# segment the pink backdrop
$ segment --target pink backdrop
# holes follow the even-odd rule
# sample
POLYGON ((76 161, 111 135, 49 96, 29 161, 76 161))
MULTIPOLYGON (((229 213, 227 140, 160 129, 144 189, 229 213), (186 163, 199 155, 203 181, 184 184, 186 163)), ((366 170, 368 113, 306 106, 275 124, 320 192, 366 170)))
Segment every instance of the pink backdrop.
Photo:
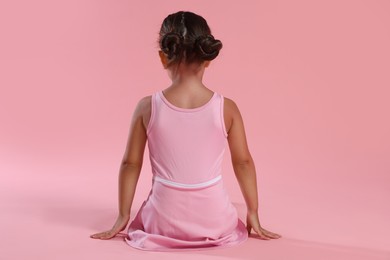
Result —
MULTIPOLYGON (((308 0, 290 1, 102 1, 40 1, 1 1, 0 6, 0 173, 0 223, 3 234, 0 239, 1 252, 20 257, 27 252, 38 258, 50 252, 65 252, 72 240, 84 247, 79 249, 83 256, 107 245, 116 248, 132 249, 119 242, 91 240, 88 235, 111 227, 116 217, 117 203, 117 174, 126 143, 131 116, 136 103, 141 97, 168 86, 169 80, 159 61, 156 42, 160 25, 167 14, 181 10, 189 10, 206 17, 214 35, 225 44, 220 54, 206 72, 204 81, 207 86, 236 101, 244 118, 249 146, 256 164, 259 188, 260 220, 264 227, 283 235, 283 239, 292 239, 384 251, 390 251, 390 163, 389 77, 390 65, 390 1, 312 1, 308 0)), ((233 172, 227 152, 224 165, 224 178, 232 200, 243 218, 245 205, 233 172)), ((144 165, 132 211, 133 215, 150 189, 151 173, 146 149, 144 165)), ((257 245, 265 242, 257 239, 257 245)))

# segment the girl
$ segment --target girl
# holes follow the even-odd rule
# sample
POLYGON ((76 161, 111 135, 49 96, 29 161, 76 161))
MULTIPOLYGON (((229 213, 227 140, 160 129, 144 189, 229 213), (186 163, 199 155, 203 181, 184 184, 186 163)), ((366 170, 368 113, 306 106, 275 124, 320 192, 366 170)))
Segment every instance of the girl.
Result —
POLYGON ((205 19, 195 13, 182 11, 168 15, 164 20, 159 33, 160 59, 172 82, 171 86, 141 99, 137 104, 132 120, 128 141, 119 174, 119 212, 116 222, 110 230, 91 235, 92 238, 109 239, 125 229, 129 221, 131 207, 143 161, 144 148, 147 140, 153 176, 152 187, 148 197, 129 226, 125 240, 130 246, 144 250, 164 251, 182 249, 220 248, 236 245, 246 240, 253 229, 261 239, 274 239, 282 237, 265 229, 259 224, 258 209, 258 198, 255 167, 247 145, 243 121, 238 108, 234 101, 210 90, 202 82, 204 72, 212 60, 217 57, 222 47, 221 41, 214 38, 205 19), (247 206, 246 226, 238 217, 236 210, 230 201, 224 188, 221 176, 221 165, 226 143, 229 145, 233 168, 247 206))

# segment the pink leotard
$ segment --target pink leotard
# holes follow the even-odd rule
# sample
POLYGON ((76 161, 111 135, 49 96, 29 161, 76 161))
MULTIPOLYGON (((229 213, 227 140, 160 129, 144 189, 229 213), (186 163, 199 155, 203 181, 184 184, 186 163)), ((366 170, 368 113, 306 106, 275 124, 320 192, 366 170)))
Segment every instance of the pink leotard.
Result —
POLYGON ((216 247, 226 247, 236 245, 246 240, 248 236, 245 225, 238 217, 236 209, 232 204, 224 187, 221 171, 223 157, 227 143, 227 135, 224 122, 223 111, 224 97, 216 91, 207 103, 199 107, 191 109, 177 107, 168 101, 161 90, 152 94, 151 107, 151 117, 147 129, 148 146, 153 178, 152 187, 148 197, 143 203, 137 214, 127 230, 126 242, 131 246, 142 250, 161 251, 167 251, 188 249, 197 250, 216 247))

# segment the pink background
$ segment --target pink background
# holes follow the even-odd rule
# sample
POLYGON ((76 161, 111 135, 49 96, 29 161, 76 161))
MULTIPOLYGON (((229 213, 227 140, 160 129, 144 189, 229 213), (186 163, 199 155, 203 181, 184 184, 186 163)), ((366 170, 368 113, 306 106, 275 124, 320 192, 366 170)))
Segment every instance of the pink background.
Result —
MULTIPOLYGON (((176 253, 191 259, 278 259, 286 257, 304 259, 322 256, 326 259, 390 259, 390 162, 390 122, 389 118, 390 76, 390 1, 333 0, 329 1, 193 1, 47 1, 0 1, 0 223, 1 227, 0 250, 2 259, 42 259, 56 255, 56 259, 104 259, 111 257, 127 259, 133 255, 165 260, 173 256, 168 253, 147 253, 133 249, 118 238, 108 241, 89 239, 90 234, 112 228, 117 213, 117 174, 126 143, 131 116, 136 103, 142 97, 169 86, 170 82, 158 58, 157 36, 162 20, 170 13, 182 10, 194 11, 206 18, 216 38, 221 40, 224 46, 219 56, 206 71, 204 82, 208 87, 236 101, 244 118, 249 144, 258 174, 260 221, 265 228, 283 235, 282 239, 270 241, 251 239, 245 244, 233 249, 194 253, 176 253)), ((241 217, 245 217, 245 205, 226 152, 223 175, 231 198, 241 217)), ((132 212, 132 218, 150 190, 151 175, 147 150, 132 212)))

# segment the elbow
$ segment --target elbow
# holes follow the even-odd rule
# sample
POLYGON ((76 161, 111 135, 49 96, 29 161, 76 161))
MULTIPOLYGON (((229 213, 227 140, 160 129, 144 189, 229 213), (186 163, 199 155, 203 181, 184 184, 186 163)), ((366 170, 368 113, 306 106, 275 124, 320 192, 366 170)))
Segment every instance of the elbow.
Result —
POLYGON ((249 159, 242 160, 234 162, 233 165, 234 172, 237 178, 241 178, 243 176, 247 176, 247 175, 252 173, 255 172, 255 169, 253 161, 250 157, 249 159))
POLYGON ((142 168, 142 162, 134 162, 122 161, 121 165, 120 166, 121 168, 136 169, 137 169, 137 170, 142 168))
POLYGON ((253 163, 253 161, 251 157, 250 157, 236 161, 233 161, 233 167, 236 168, 245 168, 250 167, 253 163))

